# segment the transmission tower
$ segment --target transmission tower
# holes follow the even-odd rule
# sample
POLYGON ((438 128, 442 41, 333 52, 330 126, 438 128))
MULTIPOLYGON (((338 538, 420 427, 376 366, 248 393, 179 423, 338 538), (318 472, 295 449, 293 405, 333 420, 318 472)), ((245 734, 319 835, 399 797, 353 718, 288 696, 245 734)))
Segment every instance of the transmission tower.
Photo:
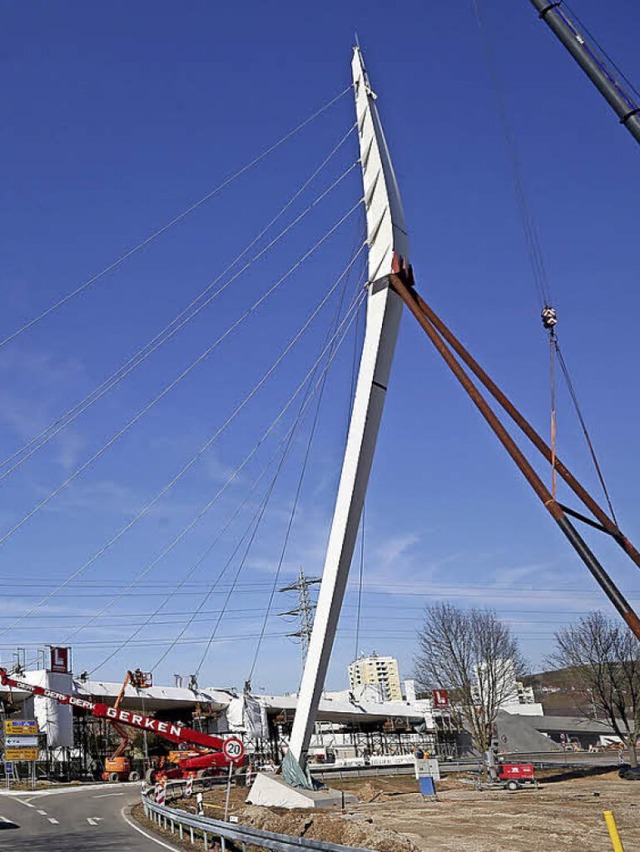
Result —
POLYGON ((298 604, 296 608, 278 615, 283 616, 297 616, 299 620, 299 629, 286 635, 300 640, 303 664, 306 659, 314 620, 315 604, 312 600, 309 590, 311 586, 320 584, 322 578, 309 578, 305 576, 303 569, 299 568, 298 575, 295 582, 280 589, 279 592, 297 592, 298 604))

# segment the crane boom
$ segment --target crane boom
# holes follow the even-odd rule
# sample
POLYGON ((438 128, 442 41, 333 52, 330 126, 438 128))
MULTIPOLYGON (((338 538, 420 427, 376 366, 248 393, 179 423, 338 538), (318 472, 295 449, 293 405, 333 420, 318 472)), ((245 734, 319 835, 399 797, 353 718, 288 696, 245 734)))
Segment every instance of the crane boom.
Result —
POLYGON ((548 0, 529 0, 538 12, 539 16, 548 26, 573 57, 617 114, 621 124, 633 135, 636 141, 640 143, 640 106, 633 96, 629 88, 621 81, 595 46, 590 46, 586 37, 570 19, 566 12, 561 7, 561 3, 548 0))
POLYGON ((63 705, 69 705, 88 712, 96 718, 103 718, 114 724, 116 728, 121 724, 156 733, 163 738, 175 743, 195 745, 217 751, 223 751, 227 757, 226 744, 232 741, 237 744, 238 757, 227 758, 230 763, 241 765, 244 755, 244 745, 236 738, 224 738, 203 733, 178 724, 159 720, 130 710, 125 710, 102 703, 49 689, 10 677, 5 669, 0 667, 0 683, 5 686, 29 692, 37 696, 54 700, 63 705))

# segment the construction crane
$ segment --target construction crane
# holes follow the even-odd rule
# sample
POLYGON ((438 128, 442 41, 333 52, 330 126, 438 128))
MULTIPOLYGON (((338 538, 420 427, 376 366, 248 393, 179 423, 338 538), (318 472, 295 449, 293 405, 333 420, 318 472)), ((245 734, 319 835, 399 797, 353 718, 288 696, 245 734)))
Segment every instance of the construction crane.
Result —
POLYGON ((612 62, 595 43, 590 43, 589 35, 578 22, 574 22, 558 0, 529 0, 537 11, 541 20, 546 24, 567 50, 616 113, 620 122, 640 144, 640 105, 634 97, 634 89, 612 62))
MULTIPOLYGON (((94 717, 107 720, 118 732, 124 740, 109 760, 121 760, 128 743, 127 726, 157 734, 164 739, 182 746, 189 746, 190 750, 185 752, 183 758, 180 751, 172 751, 173 765, 153 768, 147 774, 146 780, 152 783, 160 772, 166 778, 186 778, 244 765, 244 744, 236 737, 225 738, 196 731, 177 723, 163 721, 132 711, 49 689, 10 677, 6 670, 0 666, 0 684, 9 688, 23 691, 86 711, 94 717)), ((122 762, 122 769, 109 772, 107 781, 138 780, 139 776, 128 767, 126 771, 122 762)), ((127 682, 126 678, 119 697, 121 701, 127 682)))

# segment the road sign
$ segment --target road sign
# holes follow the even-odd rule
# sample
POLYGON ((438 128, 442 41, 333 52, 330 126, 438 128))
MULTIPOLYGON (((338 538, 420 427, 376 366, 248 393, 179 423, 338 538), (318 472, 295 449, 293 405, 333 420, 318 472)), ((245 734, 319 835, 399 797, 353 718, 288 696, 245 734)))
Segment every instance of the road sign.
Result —
POLYGON ((6 776, 13 776, 14 774, 14 767, 12 762, 8 761, 5 760, 5 772, 6 776))
POLYGON ((33 719, 24 720, 20 719, 14 720, 6 720, 4 723, 5 736, 22 736, 29 735, 34 736, 38 734, 38 730, 37 721, 33 719))
POLYGON ((38 757, 39 748, 5 748, 5 761, 36 761, 38 757))
POLYGON ((38 736, 5 736, 5 747, 21 748, 36 747, 38 746, 38 736))
POLYGON ((244 745, 240 740, 233 738, 225 740, 223 748, 223 753, 228 760, 238 760, 244 756, 244 745))

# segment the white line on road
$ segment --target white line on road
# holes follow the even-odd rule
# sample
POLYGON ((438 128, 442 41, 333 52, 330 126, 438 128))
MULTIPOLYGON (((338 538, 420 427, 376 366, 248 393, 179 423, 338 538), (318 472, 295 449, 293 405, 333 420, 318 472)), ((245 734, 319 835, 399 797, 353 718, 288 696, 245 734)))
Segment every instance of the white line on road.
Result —
POLYGON ((48 821, 53 824, 59 824, 59 821, 54 818, 48 817, 48 821))
POLYGON ((31 799, 54 795, 88 792, 86 790, 106 789, 124 787, 128 789, 134 788, 142 786, 142 782, 133 782, 111 783, 100 784, 84 784, 73 786, 57 788, 41 791, 8 791, 0 790, 0 798, 4 796, 21 800, 21 798, 27 798, 31 799))
POLYGON ((35 808, 35 805, 31 804, 30 802, 24 801, 21 799, 17 799, 17 801, 27 807, 31 808, 35 808))
POLYGON ((87 818, 87 822, 91 825, 93 826, 97 826, 98 825, 98 821, 94 818, 87 818))
POLYGON ((0 816, 0 821, 7 823, 11 822, 12 821, 3 816, 0 816))
POLYGON ((126 808, 122 807, 121 814, 126 823, 148 839, 165 848, 174 852, 180 852, 177 848, 170 845, 162 841, 145 831, 128 818, 125 812, 126 808))
POLYGON ((91 797, 94 798, 100 798, 118 796, 122 796, 125 794, 122 792, 118 792, 114 793, 111 793, 101 794, 91 797))
POLYGON ((43 810, 37 810, 38 814, 47 816, 47 812, 43 810))

